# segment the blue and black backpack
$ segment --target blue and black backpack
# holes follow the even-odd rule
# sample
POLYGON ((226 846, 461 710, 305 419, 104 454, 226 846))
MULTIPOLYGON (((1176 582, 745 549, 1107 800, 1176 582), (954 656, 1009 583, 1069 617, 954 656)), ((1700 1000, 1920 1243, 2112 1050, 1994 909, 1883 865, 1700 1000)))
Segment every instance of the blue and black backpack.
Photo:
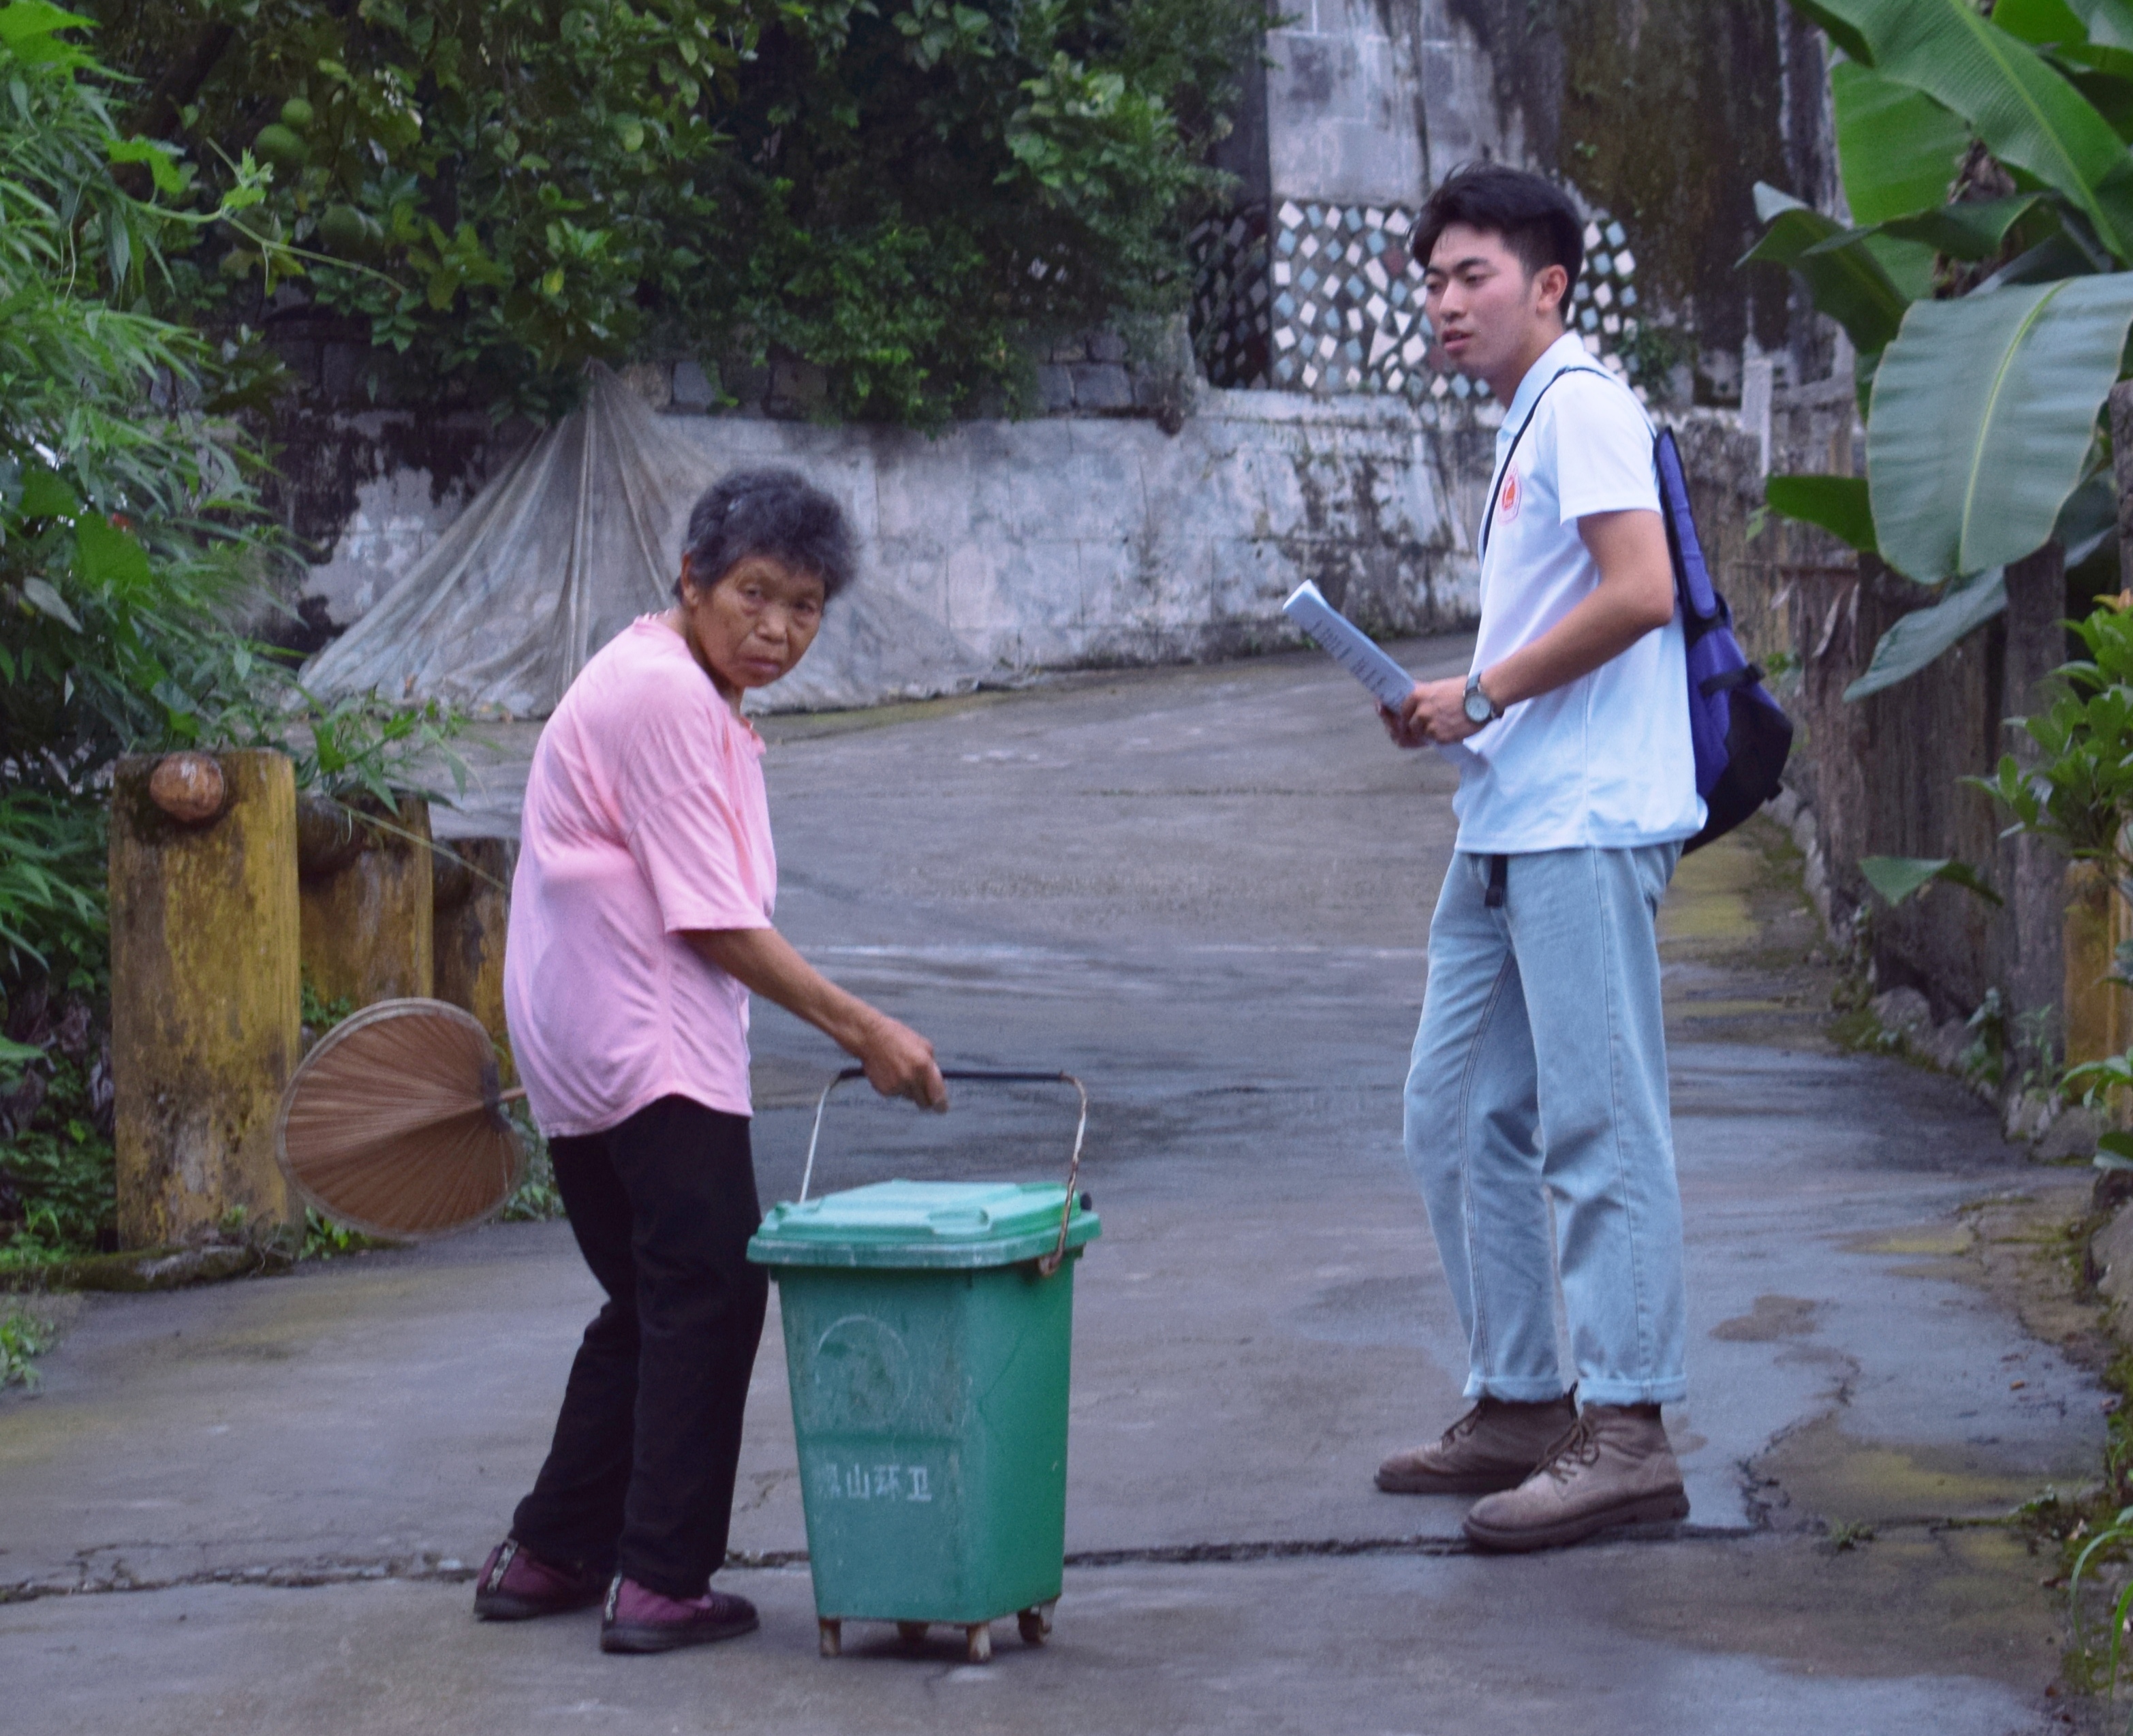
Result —
MULTIPOLYGON (((1697 532, 1680 455, 1671 430, 1662 430, 1654 436, 1654 457, 1686 640, 1688 710, 1696 787, 1707 807, 1707 824, 1683 846, 1686 854, 1732 830, 1778 793, 1794 736, 1793 725, 1764 685, 1764 672, 1747 658, 1734 634, 1731 609, 1712 583, 1697 532)), ((1483 550, 1505 475, 1538 405, 1538 397, 1499 471, 1484 528, 1483 550)), ((1541 395, 1568 373, 1591 373, 1612 380, 1599 369, 1572 366, 1554 375, 1541 395)))
POLYGON ((1734 634, 1731 609, 1712 581, 1694 523, 1682 461, 1671 430, 1662 430, 1654 439, 1654 459, 1685 634, 1690 722, 1697 788, 1707 806, 1707 824, 1683 848, 1692 851, 1734 828, 1778 794, 1794 735, 1793 724, 1763 684, 1763 671, 1746 658, 1734 634))

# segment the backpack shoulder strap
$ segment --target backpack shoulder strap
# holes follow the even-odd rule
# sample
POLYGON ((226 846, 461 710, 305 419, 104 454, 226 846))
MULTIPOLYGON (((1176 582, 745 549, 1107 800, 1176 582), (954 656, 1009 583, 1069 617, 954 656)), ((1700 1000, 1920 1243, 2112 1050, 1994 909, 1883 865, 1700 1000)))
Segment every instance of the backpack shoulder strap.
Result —
POLYGON ((1591 374, 1611 381, 1614 377, 1601 369, 1574 363, 1562 369, 1543 386, 1526 417, 1518 429, 1495 479, 1481 533, 1481 552, 1485 557, 1498 502, 1512 461, 1526 432, 1529 429, 1548 392, 1564 378, 1573 374, 1591 374))
POLYGON ((1673 564, 1678 592, 1692 639, 1702 625, 1717 620, 1723 606, 1713 584, 1694 521, 1684 467, 1671 430, 1663 430, 1655 436, 1654 454, 1664 520, 1673 564))

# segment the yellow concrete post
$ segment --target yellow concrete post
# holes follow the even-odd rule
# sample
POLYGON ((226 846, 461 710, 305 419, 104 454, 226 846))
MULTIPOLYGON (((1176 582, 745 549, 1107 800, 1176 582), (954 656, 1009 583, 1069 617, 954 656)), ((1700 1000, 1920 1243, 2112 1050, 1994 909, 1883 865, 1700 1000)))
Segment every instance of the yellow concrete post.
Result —
POLYGON ((274 1160, 272 1136, 279 1097, 298 1059, 299 965, 294 787, 291 763, 278 752, 248 751, 122 760, 113 787, 109 861, 117 1208, 119 1238, 129 1248, 177 1243, 218 1226, 234 1208, 243 1208, 248 1228, 269 1227, 301 1218, 274 1160), (179 761, 152 795, 151 784, 167 759, 179 761))
POLYGON ((2071 1065, 2123 1053, 2133 1040, 2133 1010, 2126 991, 2107 979, 2115 972, 2114 949, 2128 934, 2127 904, 2103 870, 2091 861, 2070 864, 2067 876, 2068 900, 2063 927, 2065 1059, 2071 1065))
POLYGON ((319 996, 329 1001, 345 997, 358 1009, 388 998, 431 996, 433 986, 433 895, 430 822, 426 802, 402 796, 396 815, 376 810, 371 817, 348 820, 345 846, 329 851, 318 843, 320 804, 307 799, 300 881, 302 965, 319 996))
POLYGON ((434 995, 467 1010, 479 1020, 498 1047, 504 1083, 514 1083, 504 1016, 503 968, 515 849, 511 840, 493 837, 452 840, 440 845, 434 860, 434 995))

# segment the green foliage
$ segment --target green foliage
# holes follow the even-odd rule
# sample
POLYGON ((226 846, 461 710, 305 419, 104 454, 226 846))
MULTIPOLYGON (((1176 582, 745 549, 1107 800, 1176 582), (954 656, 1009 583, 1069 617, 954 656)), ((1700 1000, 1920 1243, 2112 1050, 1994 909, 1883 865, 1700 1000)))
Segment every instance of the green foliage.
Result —
MULTIPOLYGON (((423 768, 441 761, 463 793, 467 768, 450 745, 463 733, 466 719, 433 699, 414 706, 392 706, 370 694, 344 697, 330 704, 310 699, 297 726, 309 737, 308 747, 282 737, 276 741, 291 753, 298 787, 332 797, 367 797, 388 813, 396 812, 399 793, 435 797, 438 793, 418 783, 423 768)), ((256 731, 262 739, 275 737, 277 719, 262 716, 253 720, 256 731)))
POLYGON ((1960 885, 1996 907, 2005 902, 1976 868, 1955 858, 1928 859, 1871 856, 1861 858, 1858 866, 1870 885, 1892 908, 1937 883, 1960 885))
POLYGON ((2071 277, 1914 305, 1875 373, 1869 421, 1868 478, 1882 552, 1894 567, 1924 581, 1978 572, 2022 558, 2052 535, 2063 506, 2090 472, 2097 412, 2118 376, 2133 316, 2133 272, 2071 277))
MULTIPOLYGON (((2099 1559, 2123 1555, 2133 1541, 2133 1506, 2121 1509, 2108 1522, 2098 1527, 2076 1556, 2068 1579, 2068 1602, 2073 1618, 2076 1647, 2085 1647, 2092 1644, 2087 1632, 2080 1597, 2083 1576, 2099 1559)), ((2119 1672, 2121 1637, 2133 1614, 2133 1581, 2130 1581, 2111 1603, 2107 1646, 2107 1693, 2115 1693, 2119 1672)))
POLYGON ((49 1322, 20 1303, 10 1302, 0 1308, 0 1390, 14 1384, 34 1388, 39 1381, 32 1360, 51 1348, 57 1335, 49 1322))
POLYGON ((1875 552, 1873 521, 1865 479, 1827 475, 1777 475, 1765 479, 1765 499, 1770 509, 1784 516, 1816 526, 1833 534, 1854 548, 1866 552, 1875 552))
POLYGON ((0 982, 41 972, 69 988, 93 992, 99 989, 108 940, 103 899, 99 892, 106 856, 105 816, 101 806, 38 791, 0 791, 0 982))
MULTIPOLYGON (((2064 533, 2071 500, 2096 471, 2099 408, 2121 370, 2133 305, 2133 51, 2118 40, 2123 9, 2103 1, 2010 0, 1982 9, 1970 0, 1794 0, 1846 53, 1832 77, 1842 180, 1858 228, 1847 231, 1773 190, 1758 190, 1768 231, 1750 259, 1783 265, 1801 275, 1819 307, 1845 326, 1858 352, 1873 545, 1896 569, 1926 583, 1977 580, 2064 533)), ((1913 672, 1996 609, 1996 597, 1977 588, 1895 629, 1907 640, 1852 697, 1913 672)))
POLYGON ((1755 189, 1758 213, 1766 224, 1765 234, 1741 263, 1779 265, 1798 273, 1806 282, 1818 309, 1842 326, 1861 356, 1877 354, 1896 334, 1910 300, 1892 278, 1878 238, 1843 229, 1836 221, 1774 188, 1760 185, 1755 189))
POLYGON ((1963 121, 1918 89, 1878 75, 1857 61, 1841 61, 1830 70, 1842 185, 1855 222, 1871 225, 1913 215, 1943 205, 1970 139, 1963 121))
POLYGON ((513 1107, 513 1118, 527 1154, 524 1178, 503 1208, 501 1218, 507 1222, 544 1221, 566 1216, 561 1194, 556 1184, 549 1146, 522 1101, 513 1107))
POLYGON ((2004 569, 1997 568, 1952 582, 1943 589, 1937 602, 1901 616, 1878 640, 1866 671, 1847 687, 1844 697, 1852 702, 1911 677, 1980 626, 2005 611, 2006 597, 2004 569))
POLYGON ((2071 205, 2117 259, 2133 258, 2133 205, 2127 199, 2124 144, 2101 113, 2035 45, 2025 42, 1968 0, 1794 0, 1797 7, 1830 26, 1848 27, 1862 52, 1852 56, 1890 80, 1919 92, 1964 123, 2001 162, 2036 178, 2071 205))
POLYGON ((273 181, 266 201, 186 263, 187 293, 223 320, 257 316, 267 294, 293 274, 319 305, 368 320, 374 343, 406 355, 411 374, 481 402, 551 414, 575 393, 579 363, 652 345, 756 364, 784 355, 830 369, 831 407, 845 414, 933 423, 980 393, 1018 384, 1023 330, 1091 324, 1117 308, 1179 307, 1187 291, 1183 234, 1219 186, 1201 161, 1223 127, 1263 13, 1242 0, 912 0, 879 5, 840 0, 180 0, 152 8, 99 0, 111 51, 144 82, 132 114, 146 133, 182 137, 201 163, 267 160, 273 181))
MULTIPOLYGON (((258 571, 267 544, 248 483, 249 458, 234 434, 212 415, 224 376, 216 356, 196 335, 142 310, 170 242, 190 238, 190 225, 163 205, 132 198, 112 179, 109 156, 120 144, 86 56, 22 22, 68 16, 17 3, 0 10, 0 743, 5 788, 69 798, 118 752, 202 740, 216 708, 247 689, 256 654, 222 626, 223 614, 258 571)), ((48 816, 28 803, 2 822, 34 843, 48 816)), ((258 189, 239 176, 219 212, 241 210, 258 189)))
POLYGON ((2133 817, 2133 613, 2107 600, 2088 616, 2071 624, 2089 654, 2058 669, 2053 702, 2045 711, 2020 722, 2040 751, 2037 763, 2025 770, 2011 755, 2003 757, 1993 778, 1977 780, 2010 814, 2015 829, 2044 838, 2073 859, 2096 861, 2121 886, 2133 881, 2133 856, 2128 856, 2126 827, 2133 817))
POLYGON ((306 1260, 330 1259, 347 1254, 395 1247, 396 1243, 372 1237, 339 1223, 313 1208, 307 1208, 297 1257, 306 1260))
MULTIPOLYGON (((240 162, 211 201, 196 197, 188 166, 159 146, 121 137, 110 117, 111 80, 73 38, 81 21, 46 4, 0 4, 0 1017, 65 1001, 93 1025, 108 993, 105 903, 107 777, 118 755, 193 745, 280 745, 296 717, 286 668, 230 627, 277 552, 250 485, 258 461, 224 415, 253 374, 153 309, 183 276, 174 259, 212 226, 249 219, 264 190, 258 171, 240 162), (139 197, 113 178, 114 163, 142 169, 139 197)), ((94 1048, 8 1040, 0 1055, 0 1260, 22 1264, 92 1251, 112 1229, 112 1150, 89 1076, 94 1048)), ((372 790, 407 755, 439 747, 450 720, 352 704, 315 717, 298 774, 325 789, 372 790)))
POLYGON ((300 978, 300 1025, 321 1037, 356 1010, 353 999, 343 995, 328 999, 321 995, 307 967, 302 967, 300 978))
POLYGON ((112 1143, 100 1127, 93 1101, 89 1059, 39 1050, 45 1091, 31 1125, 0 1145, 0 1266, 36 1265, 94 1251, 110 1239, 115 1208, 112 1143))

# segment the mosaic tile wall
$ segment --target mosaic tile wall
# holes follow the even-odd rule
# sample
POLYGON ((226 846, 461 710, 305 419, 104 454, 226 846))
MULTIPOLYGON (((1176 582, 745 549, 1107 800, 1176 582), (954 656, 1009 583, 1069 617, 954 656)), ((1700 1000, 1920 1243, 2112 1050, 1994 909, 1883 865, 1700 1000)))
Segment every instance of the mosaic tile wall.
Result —
MULTIPOLYGON (((1227 388, 1401 395, 1415 403, 1485 399, 1486 388, 1458 374, 1439 372, 1429 364, 1431 331, 1423 310, 1422 265, 1406 250, 1415 219, 1408 210, 1284 202, 1272 214, 1249 210, 1201 226, 1193 239, 1200 278, 1192 318, 1196 348, 1210 383, 1227 388)), ((1588 350, 1613 372, 1625 372, 1619 350, 1638 331, 1636 265, 1625 229, 1604 212, 1595 213, 1586 230, 1587 267, 1576 289, 1572 319, 1588 350)))
POLYGON ((1189 242, 1197 277, 1191 321, 1195 348, 1203 373, 1211 383, 1226 388, 1260 388, 1266 385, 1270 350, 1268 213, 1264 206, 1253 206, 1200 225, 1189 242))

